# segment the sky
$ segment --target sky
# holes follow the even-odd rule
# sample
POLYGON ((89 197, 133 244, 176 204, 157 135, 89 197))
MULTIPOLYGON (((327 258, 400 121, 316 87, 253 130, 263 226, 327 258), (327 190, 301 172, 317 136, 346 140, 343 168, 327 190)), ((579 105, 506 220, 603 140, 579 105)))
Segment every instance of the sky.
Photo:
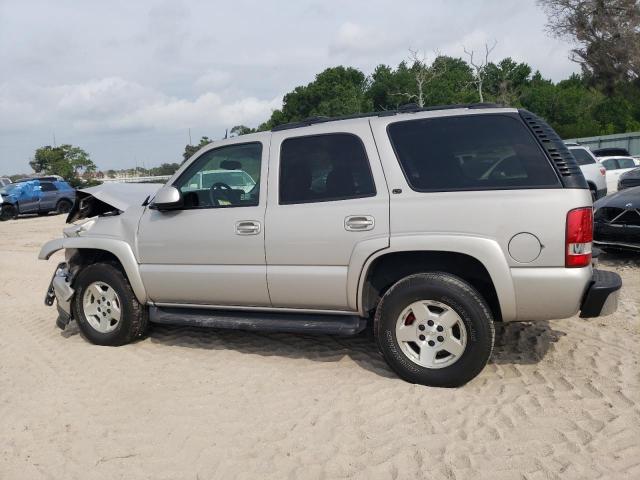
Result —
POLYGON ((272 110, 280 107, 283 95, 299 85, 309 83, 322 69, 337 65, 355 66, 369 75, 378 64, 398 65, 410 48, 465 58, 463 47, 478 50, 497 41, 492 60, 509 56, 540 70, 544 77, 559 80, 580 69, 567 59, 571 45, 545 33, 546 16, 534 0, 394 0, 185 1, 177 0, 82 0, 0 0, 0 175, 30 172, 28 163, 39 146, 68 143, 83 147, 101 170, 179 162, 190 131, 194 144, 203 134, 215 139, 222 138, 226 129, 241 123, 253 127, 269 118, 272 110))

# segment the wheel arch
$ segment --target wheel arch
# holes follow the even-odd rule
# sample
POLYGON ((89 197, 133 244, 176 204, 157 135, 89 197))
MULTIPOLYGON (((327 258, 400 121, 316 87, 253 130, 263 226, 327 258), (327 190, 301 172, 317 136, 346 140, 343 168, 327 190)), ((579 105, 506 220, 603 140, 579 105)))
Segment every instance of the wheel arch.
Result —
POLYGON ((367 317, 377 305, 380 297, 390 286, 405 276, 424 271, 442 271, 454 274, 467 281, 484 295, 492 310, 495 318, 510 321, 516 318, 515 292, 509 266, 499 245, 493 240, 487 238, 446 235, 435 236, 415 236, 400 238, 392 238, 390 248, 377 252, 368 259, 362 269, 358 285, 357 296, 359 313, 367 317))
POLYGON ((67 259, 71 259, 74 254, 78 254, 83 258, 103 260, 114 259, 120 264, 127 278, 138 301, 142 304, 146 304, 148 297, 139 270, 139 266, 134 254, 129 244, 121 240, 105 238, 87 237, 67 237, 69 238, 58 239, 47 242, 42 248, 39 257, 41 259, 48 259, 54 253, 59 250, 63 249, 67 250, 67 259))

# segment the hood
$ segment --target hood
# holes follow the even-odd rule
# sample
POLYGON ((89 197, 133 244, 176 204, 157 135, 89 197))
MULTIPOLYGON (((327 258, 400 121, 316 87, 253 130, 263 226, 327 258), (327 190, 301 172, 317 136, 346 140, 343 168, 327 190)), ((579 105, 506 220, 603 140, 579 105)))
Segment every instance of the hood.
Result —
POLYGON ((619 191, 611 195, 609 195, 601 199, 594 203, 595 208, 607 207, 626 208, 640 208, 640 187, 634 187, 619 191), (627 205, 631 204, 631 206, 627 205))
POLYGON ((162 184, 107 183, 101 185, 76 191, 76 201, 66 221, 70 223, 80 219, 107 214, 117 214, 123 212, 132 205, 142 205, 145 200, 156 193, 162 186, 162 184))
POLYGON ((625 179, 640 179, 640 168, 636 168, 634 169, 624 173, 620 176, 620 180, 625 179))

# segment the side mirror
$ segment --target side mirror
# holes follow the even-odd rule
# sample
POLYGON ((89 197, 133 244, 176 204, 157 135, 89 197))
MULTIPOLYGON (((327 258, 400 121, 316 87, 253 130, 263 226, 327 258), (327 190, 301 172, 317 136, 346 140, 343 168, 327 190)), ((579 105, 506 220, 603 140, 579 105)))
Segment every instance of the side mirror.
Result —
POLYGON ((149 208, 164 211, 178 209, 183 206, 183 199, 179 190, 172 186, 164 186, 156 194, 149 208))

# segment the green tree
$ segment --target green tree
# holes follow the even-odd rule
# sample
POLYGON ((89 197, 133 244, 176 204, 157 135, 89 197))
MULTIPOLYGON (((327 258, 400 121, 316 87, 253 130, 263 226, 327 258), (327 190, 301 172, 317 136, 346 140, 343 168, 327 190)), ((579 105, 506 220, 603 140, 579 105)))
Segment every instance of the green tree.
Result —
POLYGON ((59 175, 72 184, 77 185, 82 182, 80 176, 84 173, 91 173, 96 171, 96 166, 90 158, 89 154, 81 148, 69 144, 65 144, 58 147, 45 146, 37 149, 32 160, 29 162, 35 173, 39 173, 53 175, 59 175))
POLYGON ((282 123, 297 121, 316 116, 338 116, 364 112, 372 110, 372 105, 366 96, 368 81, 364 73, 354 68, 340 66, 327 69, 317 75, 314 81, 304 86, 300 86, 284 96, 282 109, 274 111, 270 119, 262 125, 261 129, 271 128, 282 123))
POLYGON ((183 159, 182 163, 186 162, 190 158, 201 148, 209 144, 213 141, 206 136, 202 136, 198 145, 186 145, 183 154, 183 159))
POLYGON ((233 136, 239 136, 253 133, 257 130, 248 127, 244 125, 237 125, 233 127, 232 127, 229 133, 233 136))
POLYGON ((540 4, 544 7, 548 15, 548 30, 557 37, 567 38, 578 45, 572 49, 570 58, 581 66, 584 74, 595 85, 601 87, 607 96, 612 96, 617 85, 628 81, 637 80, 640 76, 640 3, 636 0, 539 0, 540 4))

